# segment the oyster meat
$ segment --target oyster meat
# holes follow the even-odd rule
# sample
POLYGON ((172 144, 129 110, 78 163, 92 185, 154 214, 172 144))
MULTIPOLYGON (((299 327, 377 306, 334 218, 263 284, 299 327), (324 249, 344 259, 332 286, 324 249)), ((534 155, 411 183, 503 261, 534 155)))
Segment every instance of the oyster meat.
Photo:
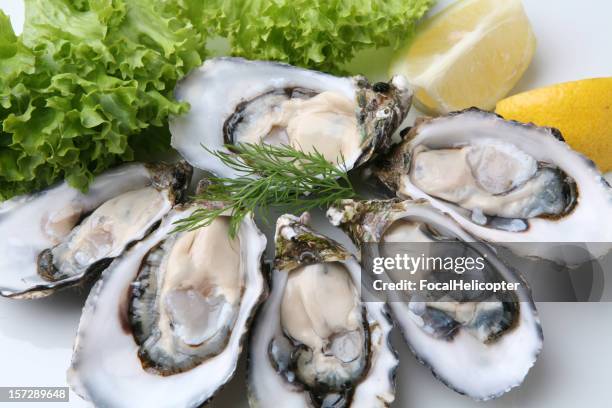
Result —
POLYGON ((77 393, 97 406, 130 407, 197 407, 209 400, 234 374, 244 338, 256 309, 267 293, 261 267, 266 241, 250 216, 243 220, 235 238, 229 237, 229 218, 221 215, 209 225, 193 231, 173 233, 175 222, 190 215, 199 208, 218 208, 219 203, 195 202, 176 207, 166 216, 158 229, 111 264, 93 288, 87 300, 79 326, 71 366, 68 372, 68 382, 77 393))
MULTIPOLYGON (((402 243, 401 249, 418 258, 424 246, 413 249, 416 243, 437 243, 438 247, 432 246, 432 251, 440 250, 445 258, 450 253, 444 242, 462 241, 467 244, 449 248, 468 249, 488 260, 487 274, 482 281, 502 280, 506 282, 519 283, 518 289, 512 293, 497 296, 487 292, 469 299, 473 294, 449 292, 428 294, 396 291, 387 291, 389 308, 407 343, 419 361, 430 367, 435 376, 452 389, 478 400, 485 400, 497 397, 514 387, 520 385, 535 362, 542 348, 543 337, 537 312, 528 287, 520 275, 503 263, 487 245, 478 242, 451 218, 432 207, 425 201, 376 200, 366 201, 344 200, 328 210, 328 217, 333 224, 342 227, 360 248, 371 251, 370 256, 392 256, 398 253, 397 243, 402 243)), ((419 270, 413 281, 424 278, 431 282, 444 280, 437 270, 419 270)), ((392 282, 397 282, 406 277, 405 272, 391 272, 386 277, 392 282)))
POLYGON ((143 238, 158 225, 161 219, 182 196, 191 179, 192 168, 184 162, 173 165, 128 164, 109 171, 97 177, 85 194, 72 188, 65 182, 33 195, 18 197, 0 204, 0 232, 5 238, 0 245, 0 292, 3 296, 29 298, 45 296, 60 288, 76 284, 91 276, 95 276, 130 245, 143 238))
POLYGON ((505 120, 494 114, 473 108, 438 118, 422 120, 411 129, 405 139, 386 159, 376 172, 379 178, 400 197, 427 200, 435 207, 447 213, 472 234, 480 239, 509 247, 519 255, 539 257, 570 265, 575 265, 607 254, 612 246, 612 190, 593 163, 580 154, 570 149, 557 130, 505 120))
POLYGON ((300 219, 290 215, 282 215, 277 222, 276 235, 276 254, 272 279, 271 294, 258 315, 251 338, 248 375, 249 400, 252 407, 265 407, 276 406, 280 400, 283 407, 387 407, 394 399, 394 374, 398 361, 389 344, 389 334, 392 327, 383 302, 364 303, 360 298, 360 267, 356 259, 337 243, 312 231, 303 222, 306 214, 300 219))
POLYGON ((217 58, 207 60, 203 66, 189 75, 176 87, 175 94, 179 100, 189 102, 192 110, 186 115, 171 120, 172 145, 193 165, 223 177, 235 177, 235 172, 201 146, 205 146, 210 150, 225 150, 224 144, 251 143, 264 143, 278 145, 289 145, 305 151, 317 150, 334 164, 343 159, 348 170, 365 162, 377 152, 386 150, 390 146, 391 137, 410 109, 412 93, 403 77, 395 77, 389 82, 370 85, 364 77, 343 78, 275 62, 251 61, 238 58, 217 58))

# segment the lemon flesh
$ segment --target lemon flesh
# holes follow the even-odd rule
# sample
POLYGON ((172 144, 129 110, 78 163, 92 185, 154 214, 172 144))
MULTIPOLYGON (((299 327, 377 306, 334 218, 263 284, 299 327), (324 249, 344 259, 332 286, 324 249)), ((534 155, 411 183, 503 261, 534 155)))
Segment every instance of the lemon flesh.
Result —
POLYGON ((496 112, 508 119, 512 119, 524 122, 532 122, 538 125, 554 127, 560 130, 566 140, 574 150, 581 152, 594 161, 602 172, 612 171, 612 77, 574 81, 537 89, 512 96, 497 103, 496 112))
POLYGON ((404 74, 415 89, 415 96, 418 107, 430 113, 445 113, 474 106, 488 110, 494 108, 496 102, 507 94, 521 77, 531 62, 535 50, 536 40, 520 0, 460 0, 422 23, 419 27, 412 43, 405 49, 400 51, 391 68, 392 74, 404 74))

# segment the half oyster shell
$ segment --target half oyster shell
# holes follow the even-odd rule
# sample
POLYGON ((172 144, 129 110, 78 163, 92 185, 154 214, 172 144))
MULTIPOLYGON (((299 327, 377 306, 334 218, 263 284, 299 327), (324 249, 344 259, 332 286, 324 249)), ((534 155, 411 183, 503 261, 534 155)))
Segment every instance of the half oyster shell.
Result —
MULTIPOLYGON (((396 255, 384 253, 386 243, 404 243, 403 248, 410 252, 410 243, 463 241, 469 243, 469 248, 486 259, 488 263, 487 272, 493 272, 506 282, 519 283, 518 290, 500 297, 488 297, 467 301, 462 297, 454 297, 452 290, 442 297, 437 294, 433 299, 413 297, 405 292, 388 291, 388 306, 408 345, 419 361, 430 367, 434 375, 452 389, 480 401, 494 398, 521 384, 541 351, 543 339, 539 318, 528 287, 519 275, 503 263, 487 245, 477 242, 452 219, 423 201, 376 200, 366 201, 344 200, 328 210, 328 217, 333 224, 341 227, 363 251, 367 243, 372 257, 396 255)), ((436 271, 418 271, 429 281, 435 280, 436 271)), ((406 276, 389 275, 387 279, 395 283, 406 276)), ((421 252, 411 254, 417 258, 421 252)), ((414 251, 423 251, 421 246, 414 251)))
POLYGON ((394 374, 398 361, 389 344, 389 334, 392 327, 383 302, 363 303, 360 298, 360 266, 356 259, 337 243, 311 230, 303 224, 306 214, 300 219, 291 215, 283 215, 277 220, 276 235, 276 255, 272 277, 272 293, 259 313, 251 337, 248 374, 249 402, 252 407, 274 407, 282 400, 282 407, 387 407, 394 399, 394 374))
POLYGON ((436 118, 422 120, 411 129, 405 139, 387 158, 376 172, 379 178, 401 198, 424 199, 456 220, 461 226, 480 239, 509 247, 519 255, 543 258, 570 265, 575 265, 607 254, 612 247, 612 190, 592 162, 568 147, 557 130, 505 120, 494 114, 473 108, 436 118))
POLYGON ((172 144, 188 162, 198 168, 210 171, 221 177, 232 177, 237 175, 202 146, 212 151, 226 151, 224 145, 248 142, 290 146, 307 151, 317 150, 332 162, 339 163, 343 158, 345 167, 351 169, 367 161, 377 152, 386 150, 390 144, 392 135, 406 116, 411 105, 412 93, 403 77, 395 77, 389 82, 370 85, 364 77, 343 78, 274 62, 245 60, 238 58, 216 58, 208 60, 179 83, 175 91, 177 98, 190 104, 191 108, 189 114, 171 119, 172 144))
POLYGON ((175 207, 164 219, 160 227, 112 263, 92 289, 85 305, 79 326, 71 366, 68 372, 68 382, 77 393, 97 406, 128 407, 197 407, 209 400, 234 374, 244 338, 256 309, 267 293, 261 269, 262 255, 267 242, 250 216, 242 220, 236 239, 229 238, 229 220, 223 215, 209 225, 190 232, 172 233, 176 222, 203 207, 216 207, 218 203, 202 202, 175 207))
POLYGON ((95 276, 134 242, 139 241, 158 225, 161 219, 182 196, 191 179, 192 167, 182 162, 175 165, 162 165, 128 164, 106 172, 95 179, 87 193, 81 193, 64 182, 35 194, 18 197, 0 204, 0 234, 5 238, 0 244, 0 295, 17 298, 34 298, 48 295, 61 288, 77 284, 89 277, 95 276))

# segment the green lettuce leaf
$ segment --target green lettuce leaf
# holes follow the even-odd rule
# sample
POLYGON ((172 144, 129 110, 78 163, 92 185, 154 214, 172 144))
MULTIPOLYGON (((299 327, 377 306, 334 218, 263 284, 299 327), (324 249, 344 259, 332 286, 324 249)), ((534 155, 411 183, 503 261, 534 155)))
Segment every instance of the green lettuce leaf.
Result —
POLYGON ((0 200, 44 187, 63 177, 74 187, 85 190, 94 175, 119 162, 134 159, 134 146, 143 150, 169 149, 166 125, 168 116, 183 114, 189 107, 174 100, 172 91, 177 81, 201 63, 204 55, 205 33, 193 27, 191 11, 182 0, 25 0, 26 16, 23 33, 19 38, 14 34, 8 17, 0 12, 0 183, 0 200))
POLYGON ((208 24, 211 31, 230 40, 232 54, 252 59, 274 60, 335 73, 340 72, 340 66, 354 57, 359 50, 371 47, 397 46, 408 39, 412 33, 416 22, 431 6, 435 0, 207 0, 202 20, 208 24))

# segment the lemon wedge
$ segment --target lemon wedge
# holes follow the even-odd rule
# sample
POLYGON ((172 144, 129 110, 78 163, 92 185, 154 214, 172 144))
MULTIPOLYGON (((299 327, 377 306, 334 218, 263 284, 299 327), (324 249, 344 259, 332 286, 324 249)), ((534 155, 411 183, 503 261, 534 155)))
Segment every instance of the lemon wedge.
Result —
POLYGON ((460 0, 423 22, 419 27, 412 43, 398 53, 391 68, 392 74, 404 74, 414 87, 417 106, 428 113, 445 113, 474 106, 484 109, 492 109, 498 101, 506 95, 521 77, 531 62, 535 50, 536 40, 520 0, 460 0))
POLYGON ((612 78, 597 78, 564 83, 533 90, 512 96, 497 103, 496 112, 508 119, 512 119, 524 122, 532 122, 538 125, 558 128, 572 148, 584 154, 594 161, 603 172, 612 171, 612 78))

